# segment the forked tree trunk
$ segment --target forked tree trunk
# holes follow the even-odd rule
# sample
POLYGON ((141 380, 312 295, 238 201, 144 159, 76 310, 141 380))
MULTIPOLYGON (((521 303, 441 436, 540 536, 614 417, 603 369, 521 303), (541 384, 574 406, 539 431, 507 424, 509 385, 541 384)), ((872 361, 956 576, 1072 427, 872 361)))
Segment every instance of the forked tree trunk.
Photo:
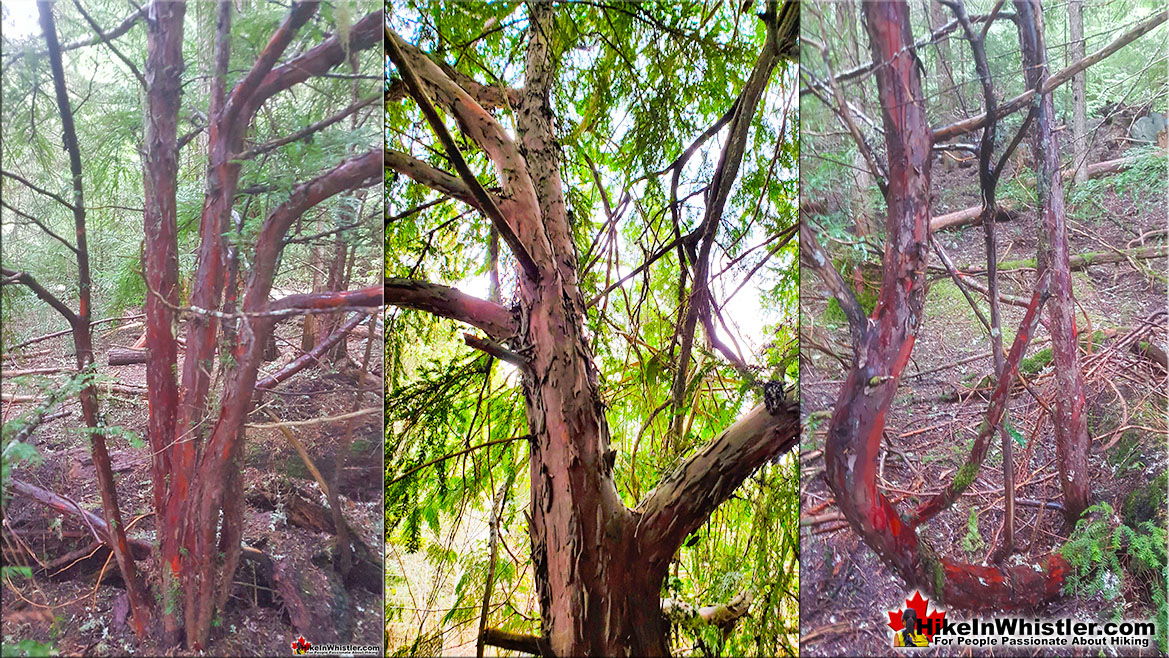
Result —
MULTIPOLYGON (((231 2, 223 0, 217 5, 215 63, 211 88, 207 187, 200 227, 200 247, 191 305, 196 308, 189 320, 181 389, 177 388, 172 309, 177 303, 177 268, 174 208, 177 144, 175 138, 182 59, 182 3, 154 3, 150 9, 147 73, 149 108, 146 243, 148 370, 151 393, 149 433, 155 460, 153 467, 162 561, 164 644, 173 644, 182 629, 189 650, 206 649, 214 612, 225 604, 241 549, 242 517, 238 463, 243 438, 242 425, 250 406, 258 369, 277 316, 264 314, 282 308, 332 308, 379 305, 381 293, 295 296, 282 305, 267 302, 287 228, 308 208, 336 194, 368 183, 378 175, 375 152, 358 156, 300 186, 262 223, 241 310, 246 317, 235 317, 232 365, 223 369, 225 387, 219 408, 208 409, 208 395, 220 345, 216 338, 221 319, 208 312, 221 309, 227 276, 225 231, 229 230, 232 205, 239 177, 244 136, 257 109, 271 96, 343 62, 347 48, 335 37, 279 66, 275 65, 296 34, 318 8, 314 1, 295 4, 252 66, 228 94, 225 84, 230 53, 231 2)), ((375 43, 380 12, 374 12, 352 26, 347 49, 363 49, 375 43)), ((234 311, 234 301, 229 299, 225 308, 234 311)))
MULTIPOLYGON (((863 3, 874 61, 889 62, 876 71, 889 162, 888 215, 882 285, 876 308, 863 327, 855 327, 862 340, 837 402, 829 427, 825 451, 827 481, 841 511, 863 540, 908 583, 931 591, 949 606, 967 608, 1009 608, 1033 606, 1059 594, 1067 564, 1059 555, 1051 555, 1038 564, 1021 564, 1005 568, 958 563, 940 556, 930 544, 918 536, 917 524, 946 506, 972 481, 982 456, 972 455, 971 464, 944 494, 919 511, 916 519, 904 519, 877 487, 876 474, 886 415, 912 350, 923 313, 928 249, 931 135, 927 125, 919 68, 911 48, 909 9, 904 2, 863 3)), ((991 416, 984 422, 980 437, 983 444, 991 437, 1029 334, 1027 326, 1021 329, 995 393, 991 416)), ((1033 317, 1043 299, 1037 292, 1027 319, 1033 317)))
MULTIPOLYGON (((1039 233, 1037 262, 1039 274, 1049 270, 1052 297, 1048 309, 1056 389, 1054 422, 1060 482, 1064 496, 1065 519, 1073 524, 1088 506, 1090 478, 1088 467, 1088 437, 1084 386, 1077 348, 1074 299, 1071 280, 1063 192, 1059 167, 1058 140, 1054 132, 1055 117, 1052 93, 1038 93, 1032 143, 1037 172, 1037 193, 1044 230, 1039 233)), ((1041 92, 1048 78, 1047 59, 1043 34, 1042 10, 1038 0, 1016 0, 1017 21, 1027 87, 1041 92)))
MULTIPOLYGON (((555 68, 552 6, 531 2, 524 88, 518 92, 515 139, 479 104, 490 99, 474 82, 453 80, 429 58, 386 27, 389 56, 458 170, 458 178, 397 152, 386 152, 386 166, 457 198, 487 215, 520 263, 518 315, 492 302, 476 299, 444 286, 404 280, 386 280, 386 301, 469 322, 494 340, 515 342, 523 356, 523 387, 529 429, 531 498, 529 531, 543 637, 520 638, 486 629, 485 642, 555 656, 669 656, 668 626, 660 610, 660 592, 671 558, 688 535, 759 466, 792 447, 798 435, 798 415, 792 402, 754 409, 666 479, 633 511, 622 503, 615 486, 611 448, 592 352, 584 332, 585 304, 577 281, 577 257, 566 212, 550 95, 555 68), (431 96, 455 115, 466 134, 484 150, 500 172, 503 194, 497 197, 480 187, 431 103, 431 96)), ((731 152, 731 164, 719 169, 733 179, 741 153, 731 152)), ((767 47, 788 53, 792 43, 779 44, 770 36, 767 47)), ((743 101, 748 123, 756 105, 743 101)), ((776 21, 776 3, 769 3, 770 21, 776 21)))

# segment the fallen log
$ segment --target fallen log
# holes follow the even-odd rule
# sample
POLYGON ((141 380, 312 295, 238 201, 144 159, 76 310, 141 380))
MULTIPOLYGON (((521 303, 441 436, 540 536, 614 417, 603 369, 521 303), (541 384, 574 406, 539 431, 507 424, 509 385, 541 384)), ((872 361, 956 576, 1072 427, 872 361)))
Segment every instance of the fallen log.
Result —
POLYGON ((295 359, 276 372, 259 380, 254 388, 258 390, 273 388, 318 360, 332 347, 338 343, 342 338, 359 325, 366 316, 365 312, 358 312, 314 348, 295 359))
MULTIPOLYGON (((62 513, 80 517, 85 525, 95 532, 103 543, 108 543, 109 529, 104 519, 93 513, 83 509, 75 502, 32 484, 11 477, 6 480, 9 490, 62 513)), ((144 540, 127 537, 134 560, 142 560, 149 556, 153 549, 153 544, 144 540)), ((241 555, 246 559, 262 563, 271 561, 260 550, 250 547, 244 546, 241 555)))
POLYGON ((1165 349, 1149 341, 1136 341, 1131 344, 1130 349, 1133 353, 1148 358, 1161 366, 1164 370, 1169 370, 1169 357, 1165 349))
POLYGON ((9 369, 0 370, 0 377, 5 378, 10 378, 33 375, 43 375, 56 374, 66 372, 75 372, 75 369, 62 367, 47 367, 43 368, 36 368, 20 370, 7 370, 9 369))
MULTIPOLYGON (((80 517, 84 524, 103 542, 109 543, 109 528, 105 520, 100 516, 83 509, 80 505, 73 501, 29 483, 13 478, 8 478, 8 487, 11 492, 25 496, 36 502, 49 507, 59 512, 80 517)), ((149 555, 152 549, 152 544, 143 540, 126 537, 135 560, 143 559, 149 555)))
MULTIPOLYGON (((1159 258, 1169 255, 1169 245, 1155 245, 1128 250, 1118 249, 1072 255, 1069 259, 1069 267, 1073 270, 1085 269, 1090 266, 1123 262, 1131 260, 1145 260, 1159 258)), ((1034 269, 1036 264, 1034 259, 1025 259, 1019 261, 1000 263, 997 271, 1002 272, 1025 269, 1034 269)), ((961 270, 961 274, 985 274, 985 267, 980 265, 973 265, 961 270)))
POLYGON ((108 353, 108 365, 113 366, 117 366, 146 363, 149 351, 145 349, 121 348, 111 348, 108 353))
MULTIPOLYGON (((983 207, 979 205, 931 218, 930 223, 931 232, 964 226, 976 223, 983 207)), ((1089 179, 1121 171, 1139 161, 1144 156, 1132 156, 1087 165, 1086 172, 1089 179)), ((1008 209, 1005 217, 1001 214, 995 217, 998 222, 1014 218, 1017 214, 1012 205, 1005 201, 999 203, 1000 209, 1008 209)), ((1061 170, 1062 177, 1069 179, 1074 175, 1070 169, 1061 170)))

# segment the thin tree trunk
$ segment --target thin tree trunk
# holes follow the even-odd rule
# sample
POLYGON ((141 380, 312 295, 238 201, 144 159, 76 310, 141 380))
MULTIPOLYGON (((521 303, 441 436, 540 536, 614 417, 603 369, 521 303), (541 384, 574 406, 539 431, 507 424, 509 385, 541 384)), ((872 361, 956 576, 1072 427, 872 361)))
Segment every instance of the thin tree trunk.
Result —
MULTIPOLYGON (((1086 111, 1086 72, 1080 71, 1072 78, 1073 116, 1072 128, 1073 152, 1073 180, 1077 185, 1087 181, 1088 137, 1086 111)), ((1083 31, 1083 0, 1069 0, 1068 7, 1070 58, 1072 62, 1082 60, 1085 54, 1085 43, 1083 31)))
MULTIPOLYGON (((863 327, 855 328, 864 337, 842 388, 830 423, 825 449, 826 477, 837 504, 852 527, 877 554, 910 584, 934 591, 936 597, 952 607, 975 608, 1033 606, 1059 594, 1068 564, 1055 554, 1036 565, 1024 564, 1003 568, 957 563, 939 556, 927 540, 919 537, 914 519, 905 520, 877 487, 877 466, 887 412, 912 351, 923 313, 929 233, 931 136, 927 123, 918 62, 910 49, 909 8, 904 2, 864 3, 873 59, 889 63, 876 71, 889 162, 888 213, 882 285, 876 308, 863 327)), ((954 490, 965 489, 976 470, 969 468, 954 483, 954 490)), ((996 419, 992 414, 983 425, 987 438, 996 419)), ((919 510, 918 518, 929 518, 933 509, 919 510)), ((1012 359, 1021 358, 1023 348, 1012 349, 1012 359)), ((1001 399, 1008 381, 999 381, 1001 399)))
MULTIPOLYGON (((79 311, 65 316, 71 323, 78 373, 86 373, 94 364, 90 319, 92 282, 90 273, 80 151, 65 83, 61 52, 50 3, 45 0, 39 0, 38 5, 40 23, 45 37, 52 71, 56 102, 62 119, 63 137, 69 160, 73 194, 72 199, 79 288, 79 311)), ((128 545, 118 503, 114 478, 99 415, 99 405, 96 388, 90 382, 80 392, 80 401, 89 437, 104 516, 112 531, 109 544, 126 586, 136 634, 141 638, 145 637, 149 616, 144 595, 128 545)))
POLYGON ((1051 92, 1042 92, 1048 78, 1041 9, 1038 0, 1015 0, 1020 41, 1027 87, 1037 91, 1037 109, 1032 139, 1032 147, 1037 168, 1037 191, 1044 230, 1039 235, 1037 262, 1040 277, 1049 270, 1052 298, 1048 310, 1056 384, 1055 429, 1059 477, 1064 496, 1065 518, 1073 524, 1088 506, 1090 477, 1088 466, 1089 437, 1087 431, 1084 385, 1076 343, 1075 306, 1072 287, 1062 184, 1059 168, 1058 139, 1054 132, 1055 114, 1051 92))

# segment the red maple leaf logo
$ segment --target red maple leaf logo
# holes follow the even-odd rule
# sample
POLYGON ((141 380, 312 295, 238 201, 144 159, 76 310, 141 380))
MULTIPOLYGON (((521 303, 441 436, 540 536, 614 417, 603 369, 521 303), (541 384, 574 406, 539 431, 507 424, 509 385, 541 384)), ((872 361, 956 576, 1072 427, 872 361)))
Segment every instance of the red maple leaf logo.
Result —
MULTIPOLYGON (((927 609, 929 605, 929 600, 922 597, 919 591, 915 591, 912 599, 906 599, 906 607, 914 610, 918 619, 921 623, 922 634, 931 642, 936 632, 940 631, 946 612, 937 609, 927 614, 927 609)), ((901 631, 904 627, 902 617, 905 608, 887 612, 890 620, 888 626, 895 632, 901 631)))
POLYGON ((312 644, 306 640, 302 636, 297 638, 297 641, 290 644, 294 652, 298 655, 304 655, 312 646, 312 644))

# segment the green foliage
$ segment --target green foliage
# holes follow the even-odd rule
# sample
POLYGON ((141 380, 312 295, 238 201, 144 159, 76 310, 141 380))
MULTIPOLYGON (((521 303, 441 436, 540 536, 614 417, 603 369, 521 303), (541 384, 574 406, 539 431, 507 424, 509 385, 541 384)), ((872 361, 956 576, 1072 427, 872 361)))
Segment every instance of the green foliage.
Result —
POLYGON ((1125 593, 1131 590, 1154 607, 1158 624, 1158 645, 1163 653, 1166 649, 1166 607, 1167 549, 1164 522, 1143 521, 1135 527, 1119 522, 1110 504, 1103 502, 1089 508, 1065 544, 1059 549, 1073 567, 1064 586, 1065 593, 1081 596, 1101 595, 1106 602, 1112 602, 1113 617, 1119 619, 1124 612, 1125 593))
MULTIPOLYGON (((571 236, 577 248, 580 297, 595 301, 584 315, 614 456, 614 475, 620 500, 633 507, 665 476, 759 400, 758 382, 781 378, 793 389, 798 378, 798 239, 786 239, 798 218, 798 126, 795 65, 776 68, 750 129, 744 159, 720 222, 711 265, 715 302, 752 371, 747 378, 697 336, 682 406, 666 406, 677 371, 678 306, 693 286, 689 277, 681 291, 679 253, 673 248, 619 288, 601 293, 704 218, 704 198, 726 134, 705 142, 679 170, 675 191, 669 166, 733 104, 764 43, 759 18, 730 6, 569 4, 558 8, 550 38, 555 63, 551 97, 571 236), (684 424, 680 437, 671 430, 676 417, 684 424), (750 345, 738 326, 752 326, 750 345)), ((488 624, 507 630, 534 632, 539 618, 527 551, 528 447, 511 439, 529 432, 521 378, 511 365, 489 363, 463 345, 461 326, 417 312, 395 310, 387 320, 387 543, 401 558, 387 612, 391 626, 419 620, 390 643, 406 650, 429 637, 431 622, 449 628, 477 616, 487 567, 486 512, 501 483, 511 482, 501 529, 508 550, 501 549, 488 624), (405 591, 426 591, 448 615, 442 621, 415 614, 405 591), (464 532, 476 538, 462 551, 464 532)), ((745 619, 721 647, 729 653, 795 651, 789 626, 795 615, 795 484, 775 475, 786 467, 773 466, 740 490, 678 556, 685 594, 694 595, 718 584, 703 603, 726 602, 741 584, 755 592, 761 616, 745 619), (761 547, 758 576, 737 563, 753 537, 761 547), (709 570, 688 565, 691 554, 707 556, 709 570)), ((386 275, 442 283, 487 298, 489 223, 483 216, 396 173, 387 171, 386 275)), ((487 85, 523 87, 528 18, 525 3, 406 2, 394 5, 389 26, 438 60, 487 85)), ((386 105, 386 145, 449 172, 451 166, 414 102, 408 99, 386 105)), ((491 191, 501 185, 495 168, 476 145, 456 136, 472 173, 491 191)), ((509 308, 517 302, 516 265, 505 245, 500 251, 500 302, 509 308)), ((491 113, 516 135, 514 108, 498 107, 491 113)), ((388 77, 399 77, 387 60, 388 77)))
POLYGON ((5 636, 2 643, 0 641, 0 655, 7 656, 26 656, 31 657, 54 656, 59 655, 52 642, 44 643, 29 639, 18 640, 14 645, 11 637, 5 636))
POLYGON ((967 531, 960 542, 960 547, 969 554, 973 555, 986 547, 979 530, 978 517, 978 509, 971 508, 967 523, 967 531))

